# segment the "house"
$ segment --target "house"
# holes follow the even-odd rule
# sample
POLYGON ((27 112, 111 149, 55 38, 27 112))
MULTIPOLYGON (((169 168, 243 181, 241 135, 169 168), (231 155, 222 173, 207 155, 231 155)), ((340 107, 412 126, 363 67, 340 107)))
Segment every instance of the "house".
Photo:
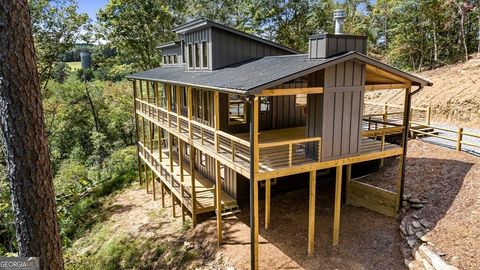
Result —
POLYGON ((315 185, 318 172, 329 168, 335 174, 336 186, 334 216, 333 245, 338 244, 342 193, 342 179, 346 178, 345 189, 348 203, 366 207, 393 217, 399 208, 403 192, 404 162, 409 125, 411 96, 431 82, 377 61, 367 56, 366 37, 341 34, 343 12, 337 12, 337 33, 311 36, 307 54, 208 20, 195 20, 175 28, 178 40, 159 46, 162 51, 164 66, 128 76, 133 83, 140 180, 155 199, 160 196, 164 205, 164 193, 171 193, 172 204, 181 205, 183 221, 189 215, 195 227, 198 215, 217 212, 218 244, 222 241, 222 213, 235 211, 241 198, 250 199, 252 268, 258 268, 259 184, 265 187, 265 227, 270 226, 270 195, 272 184, 292 175, 307 174, 309 186, 309 219, 307 251, 313 253, 315 214, 315 185), (399 88, 405 95, 405 107, 401 124, 386 123, 379 119, 366 122, 363 118, 364 91, 399 88), (400 157, 397 192, 389 192, 351 180, 351 174, 359 164, 389 157, 400 157), (401 140, 394 144, 385 138, 396 134, 401 140))

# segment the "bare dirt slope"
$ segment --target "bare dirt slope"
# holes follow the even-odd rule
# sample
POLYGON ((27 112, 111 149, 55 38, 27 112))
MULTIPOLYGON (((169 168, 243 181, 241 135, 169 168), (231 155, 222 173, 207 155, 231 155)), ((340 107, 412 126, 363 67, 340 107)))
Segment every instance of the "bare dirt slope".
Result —
MULTIPOLYGON (((421 92, 414 96, 413 101, 414 106, 432 106, 433 120, 440 121, 446 121, 465 126, 478 127, 480 124, 480 54, 476 54, 467 62, 443 67, 433 70, 426 71, 417 75, 432 81, 434 85, 431 87, 427 87, 421 92)), ((372 91, 365 96, 372 101, 403 104, 404 98, 401 92, 393 90, 391 91, 372 91)))

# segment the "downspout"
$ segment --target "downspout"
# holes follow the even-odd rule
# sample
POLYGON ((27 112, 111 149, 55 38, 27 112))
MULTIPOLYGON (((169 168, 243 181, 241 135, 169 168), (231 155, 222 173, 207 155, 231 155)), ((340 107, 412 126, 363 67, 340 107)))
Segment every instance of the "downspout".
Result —
POLYGON ((400 182, 400 202, 399 211, 403 202, 404 189, 405 177, 405 167, 407 154, 409 131, 410 133, 411 102, 412 96, 423 90, 425 88, 422 86, 418 86, 420 87, 416 90, 408 94, 406 100, 406 110, 404 122, 404 128, 405 126, 403 137, 403 144, 402 142, 403 148, 403 153, 402 166, 400 182))
POLYGON ((250 190, 249 194, 250 214, 250 255, 251 269, 255 269, 255 262, 256 258, 255 249, 255 231, 254 208, 254 184, 255 184, 254 160, 255 153, 254 144, 254 96, 249 96, 249 105, 250 119, 249 123, 250 133, 250 190))

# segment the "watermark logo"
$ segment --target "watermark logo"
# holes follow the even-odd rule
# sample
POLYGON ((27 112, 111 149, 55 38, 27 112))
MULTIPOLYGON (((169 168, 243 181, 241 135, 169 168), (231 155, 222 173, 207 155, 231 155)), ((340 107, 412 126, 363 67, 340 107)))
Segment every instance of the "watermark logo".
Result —
POLYGON ((0 257, 0 270, 38 270, 40 269, 39 258, 35 257, 0 257))

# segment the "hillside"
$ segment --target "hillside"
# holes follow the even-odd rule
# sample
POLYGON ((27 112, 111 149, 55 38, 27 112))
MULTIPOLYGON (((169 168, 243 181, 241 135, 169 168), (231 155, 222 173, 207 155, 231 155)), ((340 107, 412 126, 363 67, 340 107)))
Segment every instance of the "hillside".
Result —
MULTIPOLYGON (((477 127, 480 123, 480 54, 476 54, 467 62, 443 67, 433 70, 426 71, 418 75, 432 81, 434 85, 431 87, 427 87, 421 92, 414 96, 413 101, 413 106, 432 106, 432 117, 433 121, 447 121, 464 126, 477 127)), ((398 91, 393 90, 391 91, 372 91, 365 96, 372 101, 379 102, 386 102, 390 103, 403 104, 404 95, 398 91)))

